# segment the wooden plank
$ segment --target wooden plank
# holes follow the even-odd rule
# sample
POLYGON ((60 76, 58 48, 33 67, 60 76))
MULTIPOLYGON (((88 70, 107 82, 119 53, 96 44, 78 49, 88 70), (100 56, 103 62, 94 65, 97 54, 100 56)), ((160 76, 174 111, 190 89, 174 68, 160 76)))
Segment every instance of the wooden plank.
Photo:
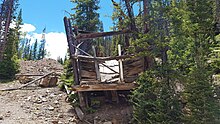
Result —
POLYGON ((86 101, 84 96, 84 92, 78 92, 79 101, 80 105, 80 107, 84 108, 88 106, 86 106, 86 101))
POLYGON ((66 17, 64 17, 64 21, 65 29, 66 32, 68 45, 71 57, 71 63, 73 67, 74 75, 74 80, 77 86, 78 84, 79 86, 80 81, 79 83, 79 73, 77 68, 78 66, 77 59, 72 58, 72 55, 75 55, 75 50, 74 46, 77 46, 77 42, 73 36, 75 35, 73 35, 72 26, 70 21, 71 20, 66 17))
POLYGON ((129 30, 122 30, 120 31, 103 32, 91 33, 85 34, 79 34, 77 37, 76 35, 76 40, 83 40, 96 38, 110 36, 124 34, 129 33, 133 33, 129 30))
POLYGON ((99 83, 99 81, 92 79, 82 79, 81 82, 81 84, 86 84, 90 85, 99 83))
POLYGON ((18 76, 43 76, 45 74, 16 74, 15 76, 17 77, 18 76))
POLYGON ((128 58, 123 61, 123 65, 124 64, 128 65, 133 63, 137 61, 143 60, 143 57, 131 57, 133 58, 128 58))
POLYGON ((135 88, 136 86, 137 88, 137 85, 133 83, 125 83, 123 84, 103 84, 87 85, 77 85, 72 87, 73 91, 81 91, 79 92, 84 91, 104 91, 119 90, 130 90, 135 88))
POLYGON ((90 62, 86 63, 79 62, 81 67, 80 69, 85 70, 86 70, 90 71, 88 70, 93 71, 95 72, 95 67, 94 62, 90 62))
POLYGON ((93 71, 91 71, 81 70, 81 78, 87 77, 88 78, 92 78, 96 79, 96 73, 93 71))
POLYGON ((135 81, 139 76, 138 75, 135 75, 131 76, 126 76, 125 81, 127 83, 131 83, 135 81))
POLYGON ((128 68, 137 67, 138 66, 139 67, 143 67, 144 65, 144 61, 137 61, 131 64, 123 64, 124 66, 124 68, 128 68))
POLYGON ((128 76, 134 75, 138 75, 139 73, 143 72, 143 68, 132 68, 131 70, 125 71, 125 77, 128 76))
POLYGON ((114 60, 124 59, 133 57, 133 55, 125 55, 117 56, 103 57, 97 57, 95 58, 91 56, 80 55, 74 56, 76 55, 72 55, 72 59, 73 58, 86 61, 94 61, 95 60, 103 62, 103 61, 114 60))
MULTIPOLYGON (((123 83, 124 83, 124 77, 123 70, 123 66, 122 59, 119 59, 119 68, 120 82, 123 83)), ((121 46, 119 43, 118 48, 118 55, 121 56, 121 46)))
MULTIPOLYGON (((95 65, 96 77, 98 81, 101 81, 100 71, 99 70, 99 66, 97 60, 95 60, 94 63, 95 65)), ((94 55, 94 58, 96 58, 96 51, 94 46, 92 46, 93 51, 94 55)))

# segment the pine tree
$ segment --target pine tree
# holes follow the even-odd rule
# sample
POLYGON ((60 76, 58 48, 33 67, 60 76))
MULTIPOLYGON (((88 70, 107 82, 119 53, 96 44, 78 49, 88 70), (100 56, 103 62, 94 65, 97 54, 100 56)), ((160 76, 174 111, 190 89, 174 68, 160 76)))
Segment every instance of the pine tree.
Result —
POLYGON ((37 60, 37 56, 38 52, 37 54, 38 50, 37 52, 38 42, 36 38, 33 48, 33 60, 37 60))
POLYGON ((25 39, 26 41, 25 42, 24 53, 23 58, 24 60, 28 60, 29 58, 29 54, 31 49, 29 48, 31 47, 30 42, 31 39, 25 39))
MULTIPOLYGON (((167 44, 169 43, 169 35, 170 29, 168 29, 169 22, 166 13, 170 12, 169 11, 169 4, 167 4, 167 1, 151 1, 148 6, 150 12, 148 16, 149 18, 147 22, 149 30, 145 31, 147 29, 141 30, 139 37, 132 43, 136 48, 138 52, 138 48, 142 50, 139 54, 147 55, 155 59, 157 59, 151 67, 151 68, 144 73, 137 81, 139 87, 133 91, 131 99, 134 109, 134 123, 142 124, 143 123, 153 123, 174 124, 182 122, 181 117, 181 105, 179 100, 180 94, 176 91, 175 86, 176 85, 175 78, 175 73, 173 73, 172 67, 168 60, 168 56, 167 52, 168 48, 167 44), (149 50, 148 48, 154 48, 149 50)), ((139 20, 144 20, 143 17, 139 20)))
POLYGON ((74 25, 78 26, 79 29, 86 31, 100 31, 101 29, 102 24, 100 20, 99 19, 99 14, 97 12, 100 7, 98 6, 99 2, 99 0, 72 0, 71 2, 77 5, 76 6, 76 7, 72 9, 76 12, 72 15, 72 16, 74 20, 74 25))
POLYGON ((45 57, 47 53, 45 47, 46 42, 45 38, 45 34, 46 28, 44 28, 42 34, 42 40, 40 42, 38 53, 38 60, 45 58, 45 57))
POLYGON ((219 117, 220 112, 219 108, 219 104, 217 100, 214 96, 214 91, 212 82, 211 78, 213 74, 212 68, 210 68, 210 64, 207 62, 207 58, 211 51, 210 52, 211 45, 214 40, 214 24, 213 5, 214 5, 213 1, 199 0, 193 1, 187 1, 188 11, 190 11, 189 17, 193 27, 192 27, 189 35, 193 41, 191 49, 192 51, 191 55, 193 63, 189 73, 189 80, 187 80, 187 84, 185 88, 186 89, 185 94, 188 102, 187 107, 190 111, 185 115, 186 123, 199 123, 203 124, 210 123, 215 123, 219 117))
MULTIPOLYGON (((14 12, 12 15, 15 20, 16 24, 15 28, 11 28, 10 27, 8 36, 6 46, 4 54, 4 59, 0 64, 0 79, 13 79, 18 71, 19 66, 18 63, 18 56, 17 58, 18 50, 18 46, 20 35, 19 28, 20 30, 20 25, 22 22, 21 15, 21 11, 20 11, 18 16, 16 19, 15 15, 16 15, 15 11, 17 8, 17 6, 16 6, 13 8, 14 12)), ((16 2, 17 4, 17 1, 16 2)))

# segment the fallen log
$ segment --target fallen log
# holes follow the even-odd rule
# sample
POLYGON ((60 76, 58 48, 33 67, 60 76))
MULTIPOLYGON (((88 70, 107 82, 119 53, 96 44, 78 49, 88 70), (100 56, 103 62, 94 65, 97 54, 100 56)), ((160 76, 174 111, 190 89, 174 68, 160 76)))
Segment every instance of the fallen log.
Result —
POLYGON ((22 89, 22 88, 34 83, 39 80, 41 80, 41 79, 54 73, 55 72, 52 72, 48 73, 36 79, 25 84, 21 86, 16 88, 12 88, 4 89, 0 90, 1 91, 7 91, 18 90, 22 89))

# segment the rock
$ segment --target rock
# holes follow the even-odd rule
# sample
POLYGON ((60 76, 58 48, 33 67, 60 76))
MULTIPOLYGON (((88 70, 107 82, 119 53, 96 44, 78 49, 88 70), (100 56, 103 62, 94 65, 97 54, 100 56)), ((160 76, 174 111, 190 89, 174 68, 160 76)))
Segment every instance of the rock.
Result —
POLYGON ((63 115, 62 114, 58 114, 58 118, 63 118, 63 115))
POLYGON ((102 123, 104 124, 112 124, 112 122, 110 121, 106 122, 102 123))
POLYGON ((3 115, 0 115, 0 120, 3 120, 3 115))
POLYGON ((63 122, 61 121, 59 121, 58 124, 63 124, 63 122))
POLYGON ((95 118, 94 116, 94 122, 93 123, 95 124, 99 124, 100 119, 97 115, 95 118))
POLYGON ((52 95, 51 93, 49 97, 52 98, 56 96, 53 92, 52 95))
POLYGON ((47 89, 46 93, 50 93, 50 91, 51 90, 47 89))
POLYGON ((44 101, 41 100, 36 100, 34 103, 40 104, 44 101))
POLYGON ((46 98, 42 98, 43 103, 44 102, 47 102, 47 99, 46 98))
POLYGON ((46 76, 48 77, 42 78, 44 79, 40 82, 40 86, 44 87, 48 87, 50 82, 50 77, 46 76))
POLYGON ((54 107, 53 106, 49 106, 48 109, 48 110, 53 111, 54 109, 54 107))
POLYGON ((55 100, 57 101, 54 101, 54 104, 59 104, 59 101, 55 100))
POLYGON ((58 120, 54 120, 53 119, 52 124, 58 124, 60 122, 58 120))
POLYGON ((11 116, 11 112, 9 110, 5 115, 5 117, 10 117, 11 116))
POLYGON ((50 77, 49 84, 50 87, 52 87, 56 86, 58 81, 58 77, 54 76, 52 77, 50 77))
POLYGON ((30 96, 25 100, 30 101, 31 100, 31 96, 30 96))

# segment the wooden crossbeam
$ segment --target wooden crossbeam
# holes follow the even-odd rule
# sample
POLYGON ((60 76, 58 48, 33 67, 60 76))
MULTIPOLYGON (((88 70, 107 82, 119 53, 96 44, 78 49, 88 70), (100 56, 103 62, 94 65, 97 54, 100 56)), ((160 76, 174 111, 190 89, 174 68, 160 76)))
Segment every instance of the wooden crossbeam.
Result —
POLYGON ((94 61, 94 60, 101 61, 116 60, 130 58, 134 57, 132 56, 134 55, 127 55, 117 56, 103 57, 97 57, 95 58, 92 56, 76 55, 78 56, 74 55, 72 55, 72 58, 81 60, 94 61))
POLYGON ((128 30, 120 30, 122 31, 118 31, 104 32, 92 33, 84 34, 80 34, 76 36, 76 40, 83 40, 96 38, 110 36, 123 34, 132 33, 132 31, 128 30))
POLYGON ((15 76, 17 77, 18 76, 44 76, 44 74, 16 74, 15 76))
POLYGON ((81 91, 79 92, 84 91, 105 91, 120 90, 130 90, 135 88, 138 86, 134 83, 124 83, 122 84, 103 84, 87 85, 77 85, 72 87, 73 91, 81 91))

